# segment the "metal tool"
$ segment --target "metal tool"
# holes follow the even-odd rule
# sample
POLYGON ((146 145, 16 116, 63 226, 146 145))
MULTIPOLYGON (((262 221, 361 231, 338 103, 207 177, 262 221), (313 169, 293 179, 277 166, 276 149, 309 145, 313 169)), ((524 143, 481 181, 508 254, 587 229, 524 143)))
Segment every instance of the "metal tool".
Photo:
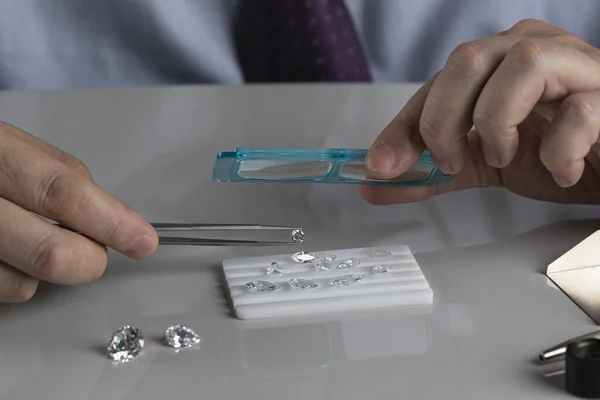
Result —
POLYGON ((548 349, 543 351, 539 354, 539 360, 542 362, 551 362, 558 361, 564 359, 567 347, 572 343, 577 342, 588 339, 600 338, 600 331, 596 331, 591 333, 586 334, 570 339, 548 349))
MULTIPOLYGON (((286 241, 241 240, 233 239, 204 238, 186 237, 177 237, 159 236, 159 245, 216 246, 264 246, 295 245, 303 243, 303 233, 301 229, 292 227, 272 225, 229 224, 177 223, 150 223, 157 232, 185 232, 248 231, 271 230, 290 230, 290 240, 286 241)), ((59 227, 73 231, 73 229, 58 223, 54 223, 59 227)))

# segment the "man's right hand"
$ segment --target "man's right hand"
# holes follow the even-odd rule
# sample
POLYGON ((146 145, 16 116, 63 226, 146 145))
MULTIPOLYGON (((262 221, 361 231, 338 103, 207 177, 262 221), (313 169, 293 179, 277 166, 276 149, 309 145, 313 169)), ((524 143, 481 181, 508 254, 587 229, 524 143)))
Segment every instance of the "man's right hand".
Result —
POLYGON ((76 158, 15 127, 0 122, 0 302, 22 302, 31 298, 36 291, 40 280, 58 284, 72 285, 86 283, 96 280, 104 273, 107 261, 107 246, 131 258, 143 259, 154 253, 158 244, 157 234, 153 228, 140 214, 124 205, 100 189, 95 183, 87 167, 76 158), (59 222, 82 234, 57 227, 39 216, 59 222))
POLYGON ((402 175, 427 148, 440 171, 455 175, 450 183, 443 186, 392 187, 367 185, 361 187, 361 193, 369 203, 382 205, 420 201, 442 193, 489 186, 503 187, 519 195, 539 200, 563 203, 600 204, 600 50, 559 28, 538 20, 523 20, 505 32, 458 46, 440 71, 428 80, 380 134, 369 151, 366 162, 371 176, 381 179, 390 179, 402 175))

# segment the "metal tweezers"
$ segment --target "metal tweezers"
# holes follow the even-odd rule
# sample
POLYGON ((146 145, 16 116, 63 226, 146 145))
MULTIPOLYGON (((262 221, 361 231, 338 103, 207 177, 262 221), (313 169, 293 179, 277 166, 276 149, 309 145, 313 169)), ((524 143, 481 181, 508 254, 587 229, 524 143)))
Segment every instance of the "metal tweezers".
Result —
MULTIPOLYGON (((301 231, 301 228, 271 225, 230 224, 212 224, 190 223, 150 223, 157 232, 177 232, 226 231, 281 230, 289 230, 290 234, 290 240, 286 241, 273 241, 245 240, 209 238, 177 237, 159 236, 159 245, 204 246, 264 246, 293 245, 302 244, 303 240, 295 240, 291 234, 296 230, 301 231)), ((72 229, 61 224, 55 223, 59 227, 70 230, 72 229)))
POLYGON ((157 232, 190 231, 198 232, 199 231, 229 231, 262 230, 289 230, 290 234, 290 240, 286 241, 270 241, 248 240, 222 239, 189 238, 181 237, 171 237, 159 236, 159 245, 183 245, 206 246, 264 246, 287 245, 293 245, 302 243, 302 241, 293 240, 291 233, 299 228, 272 225, 216 224, 178 223, 151 223, 157 232))

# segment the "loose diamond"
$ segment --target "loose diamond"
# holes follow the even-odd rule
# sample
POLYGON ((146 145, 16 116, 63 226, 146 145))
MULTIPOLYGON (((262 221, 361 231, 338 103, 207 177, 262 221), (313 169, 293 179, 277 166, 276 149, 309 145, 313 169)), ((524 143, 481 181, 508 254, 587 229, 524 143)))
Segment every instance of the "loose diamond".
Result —
POLYGON ((295 289, 313 289, 318 287, 317 283, 311 280, 299 278, 291 278, 288 283, 291 287, 295 289))
POLYGON ((377 265, 372 268, 373 273, 379 274, 382 273, 386 273, 390 271, 391 269, 392 268, 388 265, 377 265))
POLYGON ((264 293, 271 292, 275 291, 279 289, 279 286, 273 283, 266 281, 255 281, 253 282, 249 282, 245 285, 249 288, 255 290, 255 291, 264 293))
POLYGON ((283 271, 282 267, 278 265, 278 263, 273 261, 269 267, 267 267, 266 274, 269 275, 281 275, 283 271))
POLYGON ((335 267, 334 266, 331 262, 323 260, 323 261, 317 259, 313 260, 313 266, 314 264, 316 270, 326 272, 331 270, 335 267))
POLYGON ((291 258, 294 262, 299 263, 307 263, 311 262, 317 258, 314 254, 306 252, 307 251, 301 251, 292 255, 291 258))
POLYGON ((345 276, 337 277, 331 280, 330 282, 332 285, 339 286, 348 286, 356 283, 362 279, 362 276, 348 275, 345 276))
POLYGON ((144 346, 144 341, 143 334, 135 327, 127 325, 120 328, 114 332, 107 348, 109 354, 112 359, 117 362, 128 362, 134 359, 142 350, 144 346))
POLYGON ((323 256, 323 261, 331 263, 337 259, 337 256, 335 255, 328 255, 324 257, 323 256))
POLYGON ((296 229, 292 231, 291 236, 293 242, 296 243, 303 243, 305 234, 304 233, 301 229, 296 229))
POLYGON ((375 250, 371 252, 371 256, 374 258, 383 257, 388 257, 392 256, 392 255, 391 251, 388 250, 386 251, 375 250))
POLYGON ((187 348, 195 348, 199 347, 201 340, 199 336, 191 329, 179 324, 170 327, 166 330, 165 335, 165 339, 170 346, 176 349, 187 348))
POLYGON ((352 257, 354 258, 350 258, 343 261, 338 265, 338 268, 342 269, 346 269, 355 267, 360 264, 360 262, 358 258, 352 257))

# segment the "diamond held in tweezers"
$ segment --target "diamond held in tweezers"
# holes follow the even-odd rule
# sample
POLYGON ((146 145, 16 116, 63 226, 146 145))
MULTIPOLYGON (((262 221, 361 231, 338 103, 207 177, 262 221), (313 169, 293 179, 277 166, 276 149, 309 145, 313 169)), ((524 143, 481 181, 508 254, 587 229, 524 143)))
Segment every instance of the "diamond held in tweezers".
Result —
POLYGON ((392 255, 391 251, 387 250, 385 251, 379 250, 375 250, 371 252, 371 256, 374 258, 383 257, 388 257, 392 256, 392 255))
POLYGON ((322 260, 330 263, 336 260, 337 259, 337 255, 333 254, 331 255, 324 256, 322 260))
POLYGON ((266 281, 252 281, 254 282, 249 282, 245 285, 249 288, 258 292, 265 293, 272 292, 278 290, 279 290, 279 286, 276 284, 266 281))
POLYGON ((140 330, 130 325, 126 325, 114 332, 107 349, 109 355, 114 361, 123 363, 131 361, 140 354, 144 346, 144 337, 140 330))
POLYGON ((346 269, 355 267, 359 265, 360 264, 360 260, 359 259, 355 257, 352 257, 345 260, 338 264, 338 268, 342 269, 346 269))
POLYGON ((178 324, 168 328, 165 333, 165 339, 169 346, 176 349, 189 348, 199 348, 200 346, 201 338, 197 335, 195 331, 182 325, 178 324))
POLYGON ((269 275, 281 275, 283 272, 283 270, 281 266, 276 262, 272 262, 270 266, 268 268, 267 266, 266 274, 269 275))
POLYGON ((358 282, 363 278, 362 276, 350 275, 345 275, 347 276, 342 276, 334 278, 329 283, 335 286, 349 286, 354 284, 358 282))
POLYGON ((328 261, 315 259, 314 261, 313 259, 313 266, 314 264, 316 270, 326 272, 331 270, 335 267, 334 266, 331 262, 328 261))
POLYGON ((288 281, 288 283, 292 288, 297 289, 305 290, 308 289, 313 289, 318 287, 318 284, 312 280, 299 278, 293 278, 288 281))
POLYGON ((302 229, 296 229, 292 231, 291 236, 293 242, 296 243, 303 243, 305 235, 302 229))
POLYGON ((373 273, 379 274, 384 273, 390 272, 391 270, 391 266, 387 265, 377 265, 372 268, 373 273))
POLYGON ((299 251, 291 256, 291 258, 294 262, 299 263, 309 263, 316 259, 316 257, 314 254, 304 251, 299 251))

